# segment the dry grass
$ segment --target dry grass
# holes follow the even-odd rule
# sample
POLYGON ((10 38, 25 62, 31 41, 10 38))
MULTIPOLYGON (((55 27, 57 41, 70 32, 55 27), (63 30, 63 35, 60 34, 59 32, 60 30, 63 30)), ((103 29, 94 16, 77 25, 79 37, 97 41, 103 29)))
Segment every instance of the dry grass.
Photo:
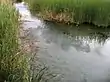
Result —
POLYGON ((11 4, 13 2, 10 0, 0 0, 0 4, 11 4))

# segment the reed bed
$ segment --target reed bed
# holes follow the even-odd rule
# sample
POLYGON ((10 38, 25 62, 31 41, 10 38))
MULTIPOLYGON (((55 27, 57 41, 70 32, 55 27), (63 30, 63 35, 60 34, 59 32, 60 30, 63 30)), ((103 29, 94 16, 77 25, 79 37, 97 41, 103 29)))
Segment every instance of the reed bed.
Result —
MULTIPOLYGON (((38 70, 32 70, 33 66, 32 64, 34 63, 36 65, 33 61, 34 57, 33 58, 33 54, 30 53, 29 52, 29 56, 27 51, 27 54, 22 47, 23 46, 20 37, 19 39, 20 35, 19 30, 20 32, 19 26, 20 28, 19 21, 19 14, 14 7, 13 8, 12 2, 7 2, 10 0, 4 1, 6 0, 3 0, 3 3, 2 0, 0 2, 0 82, 47 82, 47 81, 43 79, 43 76, 48 73, 44 73, 47 71, 46 68, 47 67, 41 68, 36 67, 35 69, 40 69, 38 70), (31 54, 31 57, 30 55, 31 54)), ((48 76, 47 74, 46 76, 48 76)))
POLYGON ((6 0, 3 0, 3 3, 2 0, 0 2, 0 82, 5 82, 3 81, 8 82, 29 82, 28 77, 29 79, 28 74, 29 68, 28 68, 29 66, 27 61, 26 56, 20 49, 19 40, 18 42, 19 36, 18 38, 19 34, 19 24, 18 17, 19 17, 18 13, 12 5, 11 2, 7 2, 10 0, 4 1, 6 0))
POLYGON ((38 14, 39 13, 42 18, 46 20, 53 20, 66 23, 74 23, 79 24, 86 23, 90 23, 94 24, 98 26, 106 26, 106 27, 110 25, 110 9, 109 11, 110 5, 110 1, 108 0, 24 0, 28 2, 30 10, 33 12, 38 14))

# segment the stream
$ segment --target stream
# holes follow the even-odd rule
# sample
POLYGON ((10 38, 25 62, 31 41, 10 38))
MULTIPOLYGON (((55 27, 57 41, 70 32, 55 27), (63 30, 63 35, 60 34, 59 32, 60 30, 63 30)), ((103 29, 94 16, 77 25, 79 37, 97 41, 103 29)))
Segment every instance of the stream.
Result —
POLYGON ((28 9, 28 5, 27 7, 23 2, 21 3, 19 3, 15 4, 16 8, 18 9, 21 16, 21 20, 23 23, 22 25, 24 29, 29 29, 30 33, 29 34, 30 38, 33 39, 37 40, 39 41, 35 44, 39 47, 39 49, 36 54, 38 60, 35 60, 41 62, 47 66, 48 66, 51 71, 57 74, 57 75, 56 79, 51 79, 47 82, 110 82, 110 38, 109 39, 110 33, 110 29, 95 28, 95 27, 88 25, 83 25, 78 27, 74 26, 71 25, 71 26, 53 23, 51 22, 45 22, 32 15, 28 9))

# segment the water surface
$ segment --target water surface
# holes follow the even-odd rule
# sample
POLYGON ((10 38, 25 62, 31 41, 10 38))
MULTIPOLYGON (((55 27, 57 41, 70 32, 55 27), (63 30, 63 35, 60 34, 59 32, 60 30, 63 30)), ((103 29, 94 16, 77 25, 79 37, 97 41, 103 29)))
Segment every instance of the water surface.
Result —
POLYGON ((50 22, 44 22, 40 20, 36 17, 32 16, 26 5, 24 5, 23 3, 14 4, 22 16, 21 20, 23 21, 23 25, 24 29, 29 29, 30 32, 29 37, 30 35, 30 39, 35 39, 39 41, 39 42, 36 43, 37 46, 39 46, 39 50, 38 50, 36 55, 38 59, 37 61, 41 62, 49 67, 52 72, 57 73, 57 75, 56 79, 51 79, 47 82, 110 82, 110 41, 109 36, 110 36, 109 32, 110 30, 106 28, 107 29, 96 28, 92 26, 88 25, 84 25, 77 27, 73 26, 69 26, 65 25, 57 24, 50 22))

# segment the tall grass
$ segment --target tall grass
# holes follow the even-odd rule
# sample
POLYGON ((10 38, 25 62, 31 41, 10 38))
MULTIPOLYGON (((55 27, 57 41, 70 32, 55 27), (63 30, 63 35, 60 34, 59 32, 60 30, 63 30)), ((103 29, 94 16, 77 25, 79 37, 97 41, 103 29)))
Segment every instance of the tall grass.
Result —
POLYGON ((110 1, 108 0, 24 0, 27 1, 29 4, 29 6, 32 11, 36 12, 40 12, 40 13, 43 17, 45 19, 54 19, 59 21, 62 20, 60 21, 75 23, 80 24, 85 22, 92 23, 99 26, 106 26, 110 25, 110 9, 109 11, 110 5, 110 1))
POLYGON ((15 8, 12 5, 10 1, 9 4, 6 0, 6 3, 4 0, 2 1, 4 2, 0 1, 0 82, 47 82, 47 81, 43 79, 45 74, 47 75, 45 76, 48 76, 46 72, 46 67, 42 68, 36 68, 38 67, 34 68, 39 70, 35 70, 31 69, 34 67, 31 63, 31 62, 35 64, 33 61, 33 58, 29 58, 27 54, 25 56, 25 51, 21 50, 21 46, 19 45, 22 45, 21 41, 19 41, 19 23, 18 18, 19 20, 19 15, 15 8))
POLYGON ((6 81, 7 82, 29 82, 28 79, 28 65, 26 57, 20 49, 19 47, 19 43, 18 39, 19 29, 18 12, 16 12, 15 8, 9 3, 5 3, 5 1, 3 0, 3 3, 1 0, 0 7, 0 82, 4 82, 5 79, 6 81))

